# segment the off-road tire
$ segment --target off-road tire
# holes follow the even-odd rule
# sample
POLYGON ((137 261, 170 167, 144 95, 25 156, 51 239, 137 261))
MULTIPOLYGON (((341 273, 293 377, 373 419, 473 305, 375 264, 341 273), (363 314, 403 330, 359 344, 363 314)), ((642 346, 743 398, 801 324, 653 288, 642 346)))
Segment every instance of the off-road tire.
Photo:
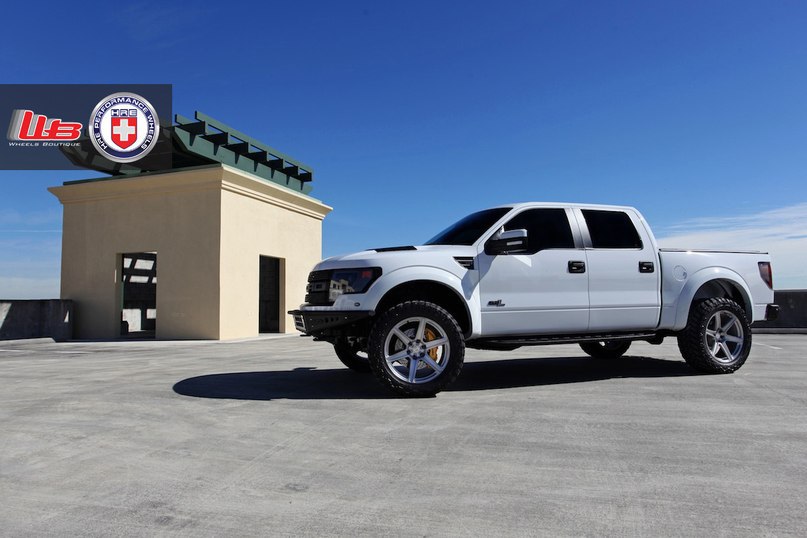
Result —
POLYGON ((580 343, 581 349, 587 354, 593 358, 598 359, 616 359, 622 356, 631 347, 631 341, 609 340, 604 341, 588 342, 580 343))
POLYGON ((691 306, 687 326, 678 335, 678 346, 682 356, 689 365, 700 372, 716 374, 732 373, 744 364, 750 352, 752 337, 751 329, 744 309, 733 300, 726 298, 712 298, 691 306), (725 348, 720 345, 720 338, 724 338, 725 348), (723 322, 724 317, 726 321, 718 326, 717 322, 723 322), (727 332, 722 329, 730 325, 727 332), (739 338, 740 342, 729 340, 739 338), (719 331, 714 331, 717 326, 719 331), (729 350, 728 356, 725 349, 729 350))
POLYGON ((347 337, 339 337, 334 343, 334 349, 337 356, 342 363, 350 369, 357 372, 367 373, 371 371, 369 360, 367 356, 360 355, 359 353, 364 352, 363 347, 358 339, 350 339, 347 337))
POLYGON ((368 339, 368 352, 371 368, 374 374, 383 385, 398 395, 408 397, 432 397, 453 382, 461 371, 464 360, 465 344, 461 329, 452 315, 440 306, 426 301, 405 301, 380 314, 374 324, 368 339), (424 358, 408 359, 410 346, 395 333, 410 325, 415 328, 407 330, 406 337, 416 358, 425 352, 424 358), (400 376, 412 377, 412 370, 405 370, 412 365, 411 360, 415 360, 415 377, 422 368, 428 368, 423 377, 412 382, 400 376), (438 336, 430 340, 423 335, 414 334, 420 329, 419 320, 426 320, 422 331, 438 336), (407 355, 399 361, 389 362, 387 356, 407 355), (446 340, 441 345, 427 349, 429 342, 446 340), (438 371, 425 362, 430 361, 442 368, 438 371))

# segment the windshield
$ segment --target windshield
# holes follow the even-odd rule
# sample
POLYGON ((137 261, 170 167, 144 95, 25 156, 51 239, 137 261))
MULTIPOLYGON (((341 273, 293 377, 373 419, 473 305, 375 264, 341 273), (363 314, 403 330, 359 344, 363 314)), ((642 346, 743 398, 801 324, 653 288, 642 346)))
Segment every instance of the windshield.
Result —
POLYGON ((497 221, 513 208, 507 207, 502 207, 480 211, 467 216, 447 228, 425 243, 425 245, 471 245, 477 241, 483 233, 489 229, 497 221))

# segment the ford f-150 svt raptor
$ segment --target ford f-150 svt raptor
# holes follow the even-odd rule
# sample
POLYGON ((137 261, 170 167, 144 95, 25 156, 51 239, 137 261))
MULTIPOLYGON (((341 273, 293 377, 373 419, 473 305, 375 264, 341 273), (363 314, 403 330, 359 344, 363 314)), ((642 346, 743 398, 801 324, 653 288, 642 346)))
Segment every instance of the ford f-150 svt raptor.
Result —
POLYGON ((752 321, 776 318, 770 258, 766 253, 659 249, 645 219, 632 207, 549 203, 521 203, 478 211, 456 222, 423 245, 374 249, 321 261, 309 275, 305 304, 292 313, 298 331, 332 343, 341 362, 355 371, 372 371, 381 382, 401 396, 432 396, 455 380, 463 365, 465 348, 511 350, 524 345, 576 343, 593 358, 619 358, 636 339, 659 345, 666 336, 676 336, 683 359, 698 371, 727 374, 740 368, 749 356, 752 321))

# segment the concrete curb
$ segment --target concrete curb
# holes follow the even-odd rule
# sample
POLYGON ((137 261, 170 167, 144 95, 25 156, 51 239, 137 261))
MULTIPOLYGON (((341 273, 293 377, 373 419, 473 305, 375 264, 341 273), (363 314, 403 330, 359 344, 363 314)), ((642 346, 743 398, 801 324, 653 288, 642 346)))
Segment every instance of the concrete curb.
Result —
POLYGON ((761 327, 757 328, 752 326, 753 333, 760 334, 807 334, 807 328, 783 328, 761 327))
POLYGON ((50 344, 55 342, 54 338, 46 337, 39 338, 17 339, 0 339, 0 345, 19 344, 35 344, 39 343, 44 344, 50 344))

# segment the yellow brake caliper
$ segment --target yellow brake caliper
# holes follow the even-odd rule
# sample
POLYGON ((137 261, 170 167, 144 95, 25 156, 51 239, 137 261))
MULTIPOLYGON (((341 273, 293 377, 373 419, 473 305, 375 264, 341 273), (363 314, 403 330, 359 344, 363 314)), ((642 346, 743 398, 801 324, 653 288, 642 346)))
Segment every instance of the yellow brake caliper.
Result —
MULTIPOLYGON (((436 339, 436 335, 430 328, 426 327, 424 331, 424 340, 427 342, 436 339)), ((438 347, 434 347, 428 351, 429 356, 436 362, 438 358, 438 347)))

